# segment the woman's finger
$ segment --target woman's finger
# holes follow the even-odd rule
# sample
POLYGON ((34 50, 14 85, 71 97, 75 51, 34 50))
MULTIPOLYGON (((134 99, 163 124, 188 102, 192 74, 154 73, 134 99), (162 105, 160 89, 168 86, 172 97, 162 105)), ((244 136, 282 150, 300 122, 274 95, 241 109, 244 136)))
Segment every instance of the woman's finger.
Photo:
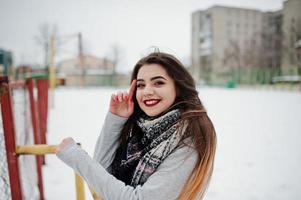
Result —
POLYGON ((114 100, 115 95, 113 94, 111 94, 111 101, 115 101, 114 100))
POLYGON ((132 113, 134 109, 134 102, 133 101, 129 101, 129 109, 132 113))
POLYGON ((129 93, 129 98, 131 102, 133 100, 133 96, 135 91, 136 85, 136 79, 134 79, 131 84, 130 86, 129 93))
POLYGON ((117 95, 116 94, 112 94, 111 97, 111 98, 115 103, 118 99, 117 98, 117 95))
POLYGON ((73 138, 69 137, 63 139, 63 143, 68 144, 73 142, 74 141, 73 138))
POLYGON ((126 101, 127 101, 129 97, 127 93, 128 92, 123 92, 123 100, 126 101))
POLYGON ((128 93, 127 92, 123 92, 122 95, 122 99, 125 101, 129 100, 128 99, 128 93))
POLYGON ((121 102, 123 101, 123 93, 122 92, 118 92, 117 97, 118 95, 118 101, 121 102))
POLYGON ((55 151, 55 153, 58 153, 60 151, 66 146, 74 142, 73 138, 69 137, 68 138, 64 138, 60 144, 58 146, 55 151))

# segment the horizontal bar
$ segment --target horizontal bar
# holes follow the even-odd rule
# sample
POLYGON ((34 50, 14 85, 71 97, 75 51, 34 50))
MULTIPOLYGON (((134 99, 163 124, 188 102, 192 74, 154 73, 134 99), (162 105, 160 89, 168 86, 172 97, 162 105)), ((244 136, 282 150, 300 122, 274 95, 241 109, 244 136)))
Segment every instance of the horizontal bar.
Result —
MULTIPOLYGON (((19 155, 38 155, 51 154, 55 154, 55 151, 58 146, 59 145, 46 145, 40 144, 42 145, 17 145, 16 149, 16 153, 19 155)), ((83 182, 80 176, 76 175, 76 183, 77 199, 84 199, 84 195, 83 182)), ((97 193, 92 187, 89 187, 91 193, 94 200, 102 200, 97 193)), ((78 143, 76 144, 80 146, 80 143, 78 143)))
POLYGON ((12 89, 21 88, 26 86, 26 82, 23 80, 15 80, 17 81, 10 82, 10 85, 12 89))
POLYGON ((31 154, 38 155, 51 154, 55 154, 55 151, 58 146, 59 145, 21 145, 23 146, 19 145, 16 148, 16 153, 19 154, 31 154))

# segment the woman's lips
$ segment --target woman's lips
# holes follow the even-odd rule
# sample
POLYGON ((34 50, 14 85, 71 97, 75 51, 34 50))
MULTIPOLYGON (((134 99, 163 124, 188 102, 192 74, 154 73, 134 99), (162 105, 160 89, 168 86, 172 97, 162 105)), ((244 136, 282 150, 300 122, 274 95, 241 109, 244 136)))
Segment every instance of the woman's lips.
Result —
POLYGON ((154 106, 160 102, 160 100, 158 99, 148 99, 150 100, 145 100, 143 101, 146 106, 149 107, 154 106))

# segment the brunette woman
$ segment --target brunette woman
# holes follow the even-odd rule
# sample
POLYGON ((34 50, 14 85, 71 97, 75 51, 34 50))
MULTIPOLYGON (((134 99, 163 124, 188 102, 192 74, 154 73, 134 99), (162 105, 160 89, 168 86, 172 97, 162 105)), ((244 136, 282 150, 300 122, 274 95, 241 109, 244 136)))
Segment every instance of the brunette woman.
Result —
POLYGON ((109 111, 96 145, 93 159, 83 150, 78 147, 72 138, 65 138, 57 149, 57 156, 81 175, 89 185, 93 187, 104 200, 172 200, 176 199, 187 200, 202 199, 207 188, 212 174, 216 145, 216 136, 214 127, 200 99, 193 79, 180 61, 170 54, 159 52, 155 52, 139 60, 133 70, 129 92, 119 92, 111 96, 109 111))

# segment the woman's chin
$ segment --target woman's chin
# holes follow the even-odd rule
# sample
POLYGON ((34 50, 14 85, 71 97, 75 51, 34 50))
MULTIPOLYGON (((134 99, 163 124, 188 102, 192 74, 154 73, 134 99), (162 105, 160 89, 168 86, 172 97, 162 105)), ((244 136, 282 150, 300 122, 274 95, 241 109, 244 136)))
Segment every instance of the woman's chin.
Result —
POLYGON ((160 115, 162 112, 158 110, 145 110, 144 112, 147 116, 152 117, 154 117, 160 115))

